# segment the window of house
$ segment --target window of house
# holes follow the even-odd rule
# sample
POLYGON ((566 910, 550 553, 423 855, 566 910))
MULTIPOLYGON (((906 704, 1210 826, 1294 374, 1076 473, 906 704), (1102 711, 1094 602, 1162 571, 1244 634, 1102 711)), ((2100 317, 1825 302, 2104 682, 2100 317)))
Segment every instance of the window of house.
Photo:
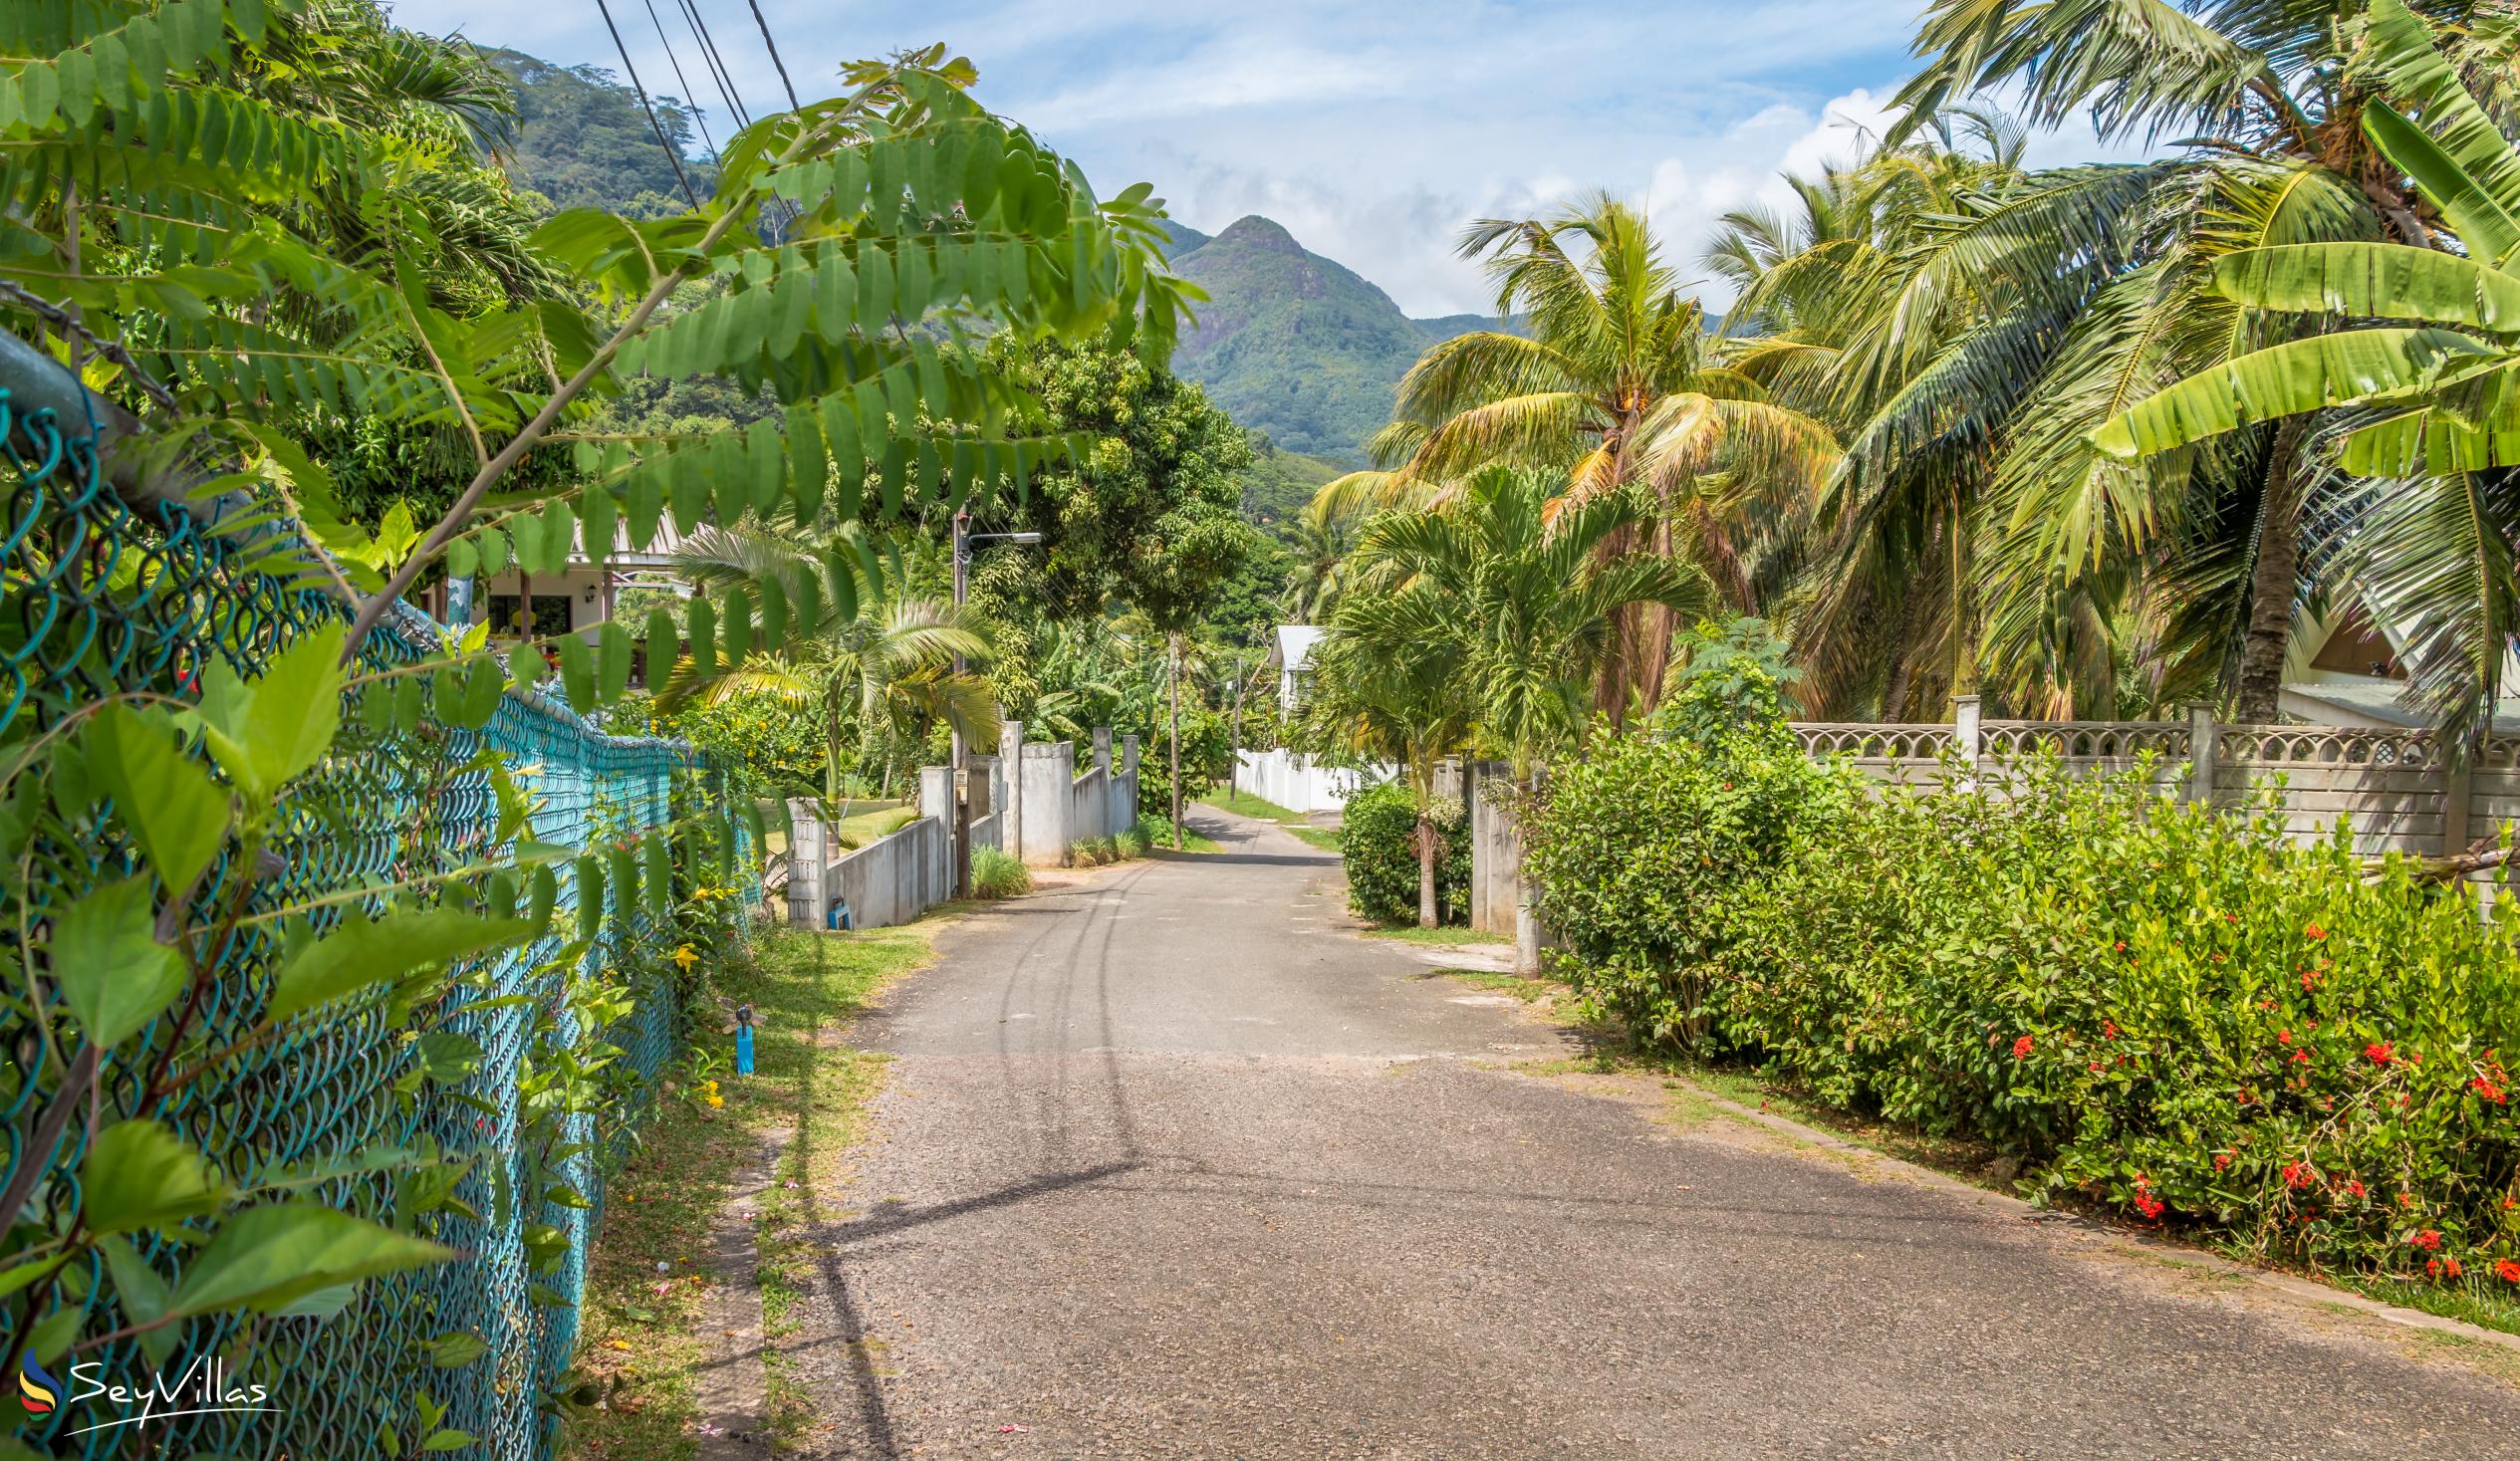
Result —
POLYGON ((520 636, 518 623, 519 600, 515 595, 490 595, 488 620, 492 634, 504 637, 543 637, 564 633, 572 629, 571 601, 567 595, 538 595, 531 597, 532 619, 529 631, 520 636))

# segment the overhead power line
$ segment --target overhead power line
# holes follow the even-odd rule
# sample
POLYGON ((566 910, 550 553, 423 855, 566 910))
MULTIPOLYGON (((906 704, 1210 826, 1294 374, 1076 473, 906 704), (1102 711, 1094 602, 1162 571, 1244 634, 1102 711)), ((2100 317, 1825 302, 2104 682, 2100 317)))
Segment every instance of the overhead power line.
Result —
POLYGON ((652 0, 644 0, 646 10, 670 65, 677 79, 685 105, 692 107, 693 120, 712 155, 716 154, 718 149, 706 124, 702 110, 693 104, 696 100, 680 65, 678 56, 664 31, 652 0))
POLYGON ((695 211, 699 206, 696 194, 684 170, 679 153, 666 134, 630 58, 621 35, 605 0, 596 1, 617 46, 617 50, 659 143, 666 153, 686 199, 695 211))
POLYGON ((801 111, 801 104, 777 47, 758 0, 749 0, 749 4, 790 103, 792 112, 801 111))
POLYGON ((701 14, 695 0, 680 0, 681 7, 701 52, 702 59, 739 128, 750 127, 752 120, 743 106, 727 69, 701 14))

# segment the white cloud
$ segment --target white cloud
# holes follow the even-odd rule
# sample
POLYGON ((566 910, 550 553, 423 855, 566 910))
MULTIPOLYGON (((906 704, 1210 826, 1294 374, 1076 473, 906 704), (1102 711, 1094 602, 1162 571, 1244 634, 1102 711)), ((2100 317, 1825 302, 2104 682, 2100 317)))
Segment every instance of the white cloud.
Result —
MULTIPOLYGON (((1910 62, 1914 7, 1876 0, 1734 0, 1726 5, 1495 0, 761 0, 801 92, 826 93, 841 61, 943 38, 978 64, 983 101, 1036 128, 1108 191, 1148 179, 1183 221, 1213 233, 1247 212, 1274 216, 1311 249, 1352 267, 1419 316, 1484 308, 1488 294, 1476 264, 1452 256, 1462 225, 1481 216, 1523 216, 1600 187, 1646 203, 1683 272, 1691 272, 1713 222, 1725 209, 1784 198, 1778 168, 1814 169, 1855 152, 1910 62)), ((565 64, 620 65, 593 7, 522 7, 496 0, 392 0, 403 23, 525 49, 565 64)), ((781 96, 745 0, 698 0, 742 96, 758 111, 781 96)), ((614 4, 633 61, 650 87, 672 87, 668 58, 642 5, 614 4)), ((722 136, 721 108, 672 5, 659 5, 666 32, 722 136)), ((2041 163, 2103 154, 2085 128, 2037 143, 2041 163)))

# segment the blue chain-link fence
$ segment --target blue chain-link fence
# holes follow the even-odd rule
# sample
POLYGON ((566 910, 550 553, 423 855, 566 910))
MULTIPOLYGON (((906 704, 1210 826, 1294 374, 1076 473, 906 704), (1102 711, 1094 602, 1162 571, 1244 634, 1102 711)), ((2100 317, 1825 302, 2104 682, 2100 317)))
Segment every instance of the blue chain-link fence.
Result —
MULTIPOLYGON (((311 1195, 382 1222, 410 1203, 391 1154, 429 1150, 473 1163, 454 1191, 475 1216, 438 1217, 429 1235, 462 1251, 457 1262, 302 1302, 296 1314, 191 1326, 171 1359, 152 1365, 130 1339, 75 1356, 85 1378, 139 1386, 217 1359, 231 1387, 266 1385, 271 1409, 121 1424, 139 1408, 73 1400, 40 1417, 7 1402, 17 1438, 58 1456, 369 1457, 412 1453, 417 1395, 446 1408, 440 1424, 478 1438, 454 1454, 518 1459, 549 1454, 555 1432, 550 1393, 570 1364, 606 1158, 630 1135, 580 1114, 544 1121, 558 1073, 618 1046, 621 1055, 593 1076, 628 1113, 679 1053, 688 1013, 644 898, 623 896, 585 959, 558 968, 559 933, 493 963, 447 999, 488 1006, 442 1024, 479 1047, 470 1074, 434 1069, 410 1030, 378 1014, 320 1020, 285 1043, 249 1050, 181 1089, 163 1090, 161 1058, 223 1048, 256 1028, 280 939, 270 923, 247 924, 230 937, 186 1030, 154 1029, 102 1062, 94 1090, 45 1140, 65 1072, 43 1054, 42 1021, 77 1065, 76 1026, 35 1005, 26 938, 52 913, 134 865, 108 807, 92 804, 46 818, 17 853, 23 879, 0 934, 9 969, 0 984, 0 1185, 40 1169, 19 1223, 65 1232, 79 1203, 76 1175, 92 1127, 152 1116, 198 1142, 233 1181, 290 1165, 330 1171, 311 1195), (606 972, 629 979, 636 1007, 599 1031, 584 1030, 575 997, 606 972)), ((0 395, 0 765, 86 702, 131 690, 187 701, 214 659, 252 668, 309 627, 346 616, 337 597, 270 570, 268 535, 224 535, 182 509, 128 506, 101 481, 89 424, 19 413, 0 395)), ((251 911, 466 867, 492 843, 498 806, 477 750, 502 750, 536 803, 530 836, 543 843, 594 849, 678 818, 728 810, 727 776, 677 743, 607 737, 552 699, 510 692, 483 730, 458 730, 422 710, 416 732, 376 729, 354 712, 328 765, 289 794, 275 862, 213 868, 194 906, 220 907, 232 878, 252 878, 251 911)), ((437 648, 437 625, 404 609, 362 646, 364 673, 415 662, 437 648)), ((89 1310, 81 1333, 107 1335, 125 1324, 101 1263, 66 1273, 64 1291, 89 1310)), ((169 1280, 180 1274, 185 1248, 161 1242, 142 1255, 169 1280)), ((27 1291, 0 1300, 0 1323, 13 1330, 30 1319, 27 1291)), ((576 879, 562 875, 557 907, 568 910, 576 879)))

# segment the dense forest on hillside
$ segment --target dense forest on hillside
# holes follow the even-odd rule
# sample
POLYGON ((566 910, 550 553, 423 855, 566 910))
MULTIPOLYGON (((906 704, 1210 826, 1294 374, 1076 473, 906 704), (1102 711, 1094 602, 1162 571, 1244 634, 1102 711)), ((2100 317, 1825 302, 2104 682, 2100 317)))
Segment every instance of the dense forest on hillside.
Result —
MULTIPOLYGON (((518 116, 503 151, 511 179, 548 198, 556 208, 602 207, 635 217, 663 217, 683 209, 682 185, 632 92, 619 83, 610 70, 595 66, 561 67, 515 51, 493 50, 484 54, 514 81, 518 116)), ((682 168, 692 188, 705 195, 716 177, 713 162, 692 156, 696 118, 679 98, 655 98, 657 122, 684 156, 682 168)))

